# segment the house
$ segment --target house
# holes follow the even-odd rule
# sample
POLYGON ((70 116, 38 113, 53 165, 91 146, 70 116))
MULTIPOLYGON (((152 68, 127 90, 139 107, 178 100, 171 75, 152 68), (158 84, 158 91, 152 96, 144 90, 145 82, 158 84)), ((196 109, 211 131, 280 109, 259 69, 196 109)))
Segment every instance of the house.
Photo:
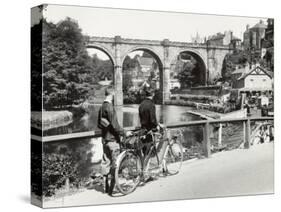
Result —
POLYGON ((138 57, 138 59, 140 66, 141 70, 140 70, 143 76, 144 77, 146 78, 150 76, 150 72, 153 71, 155 71, 156 74, 158 72, 157 61, 156 63, 155 59, 147 57, 138 57))
POLYGON ((181 88, 181 87, 180 83, 178 79, 170 79, 169 84, 169 88, 172 89, 177 89, 181 88))
POLYGON ((237 69, 232 73, 232 87, 233 89, 237 89, 241 92, 250 92, 254 91, 255 92, 259 92, 272 91, 273 89, 273 76, 272 72, 266 70, 259 65, 255 65, 251 69, 248 64, 247 66, 243 68, 237 69))

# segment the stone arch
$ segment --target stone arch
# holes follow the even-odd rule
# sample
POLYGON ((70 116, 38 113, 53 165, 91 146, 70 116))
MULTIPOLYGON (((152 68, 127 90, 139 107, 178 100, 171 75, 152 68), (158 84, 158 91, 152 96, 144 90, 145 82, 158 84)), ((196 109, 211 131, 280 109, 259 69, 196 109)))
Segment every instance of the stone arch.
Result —
POLYGON ((114 55, 112 54, 110 50, 109 50, 105 47, 101 45, 91 44, 90 44, 86 46, 87 49, 91 49, 90 48, 99 50, 107 55, 112 64, 112 76, 113 84, 115 83, 115 79, 114 74, 115 70, 116 62, 114 55))
POLYGON ((131 53, 135 51, 143 51, 148 53, 155 59, 158 66, 159 72, 159 91, 161 92, 158 94, 162 96, 158 99, 157 103, 161 102, 162 104, 163 100, 163 97, 162 97, 164 90, 164 80, 163 82, 164 74, 164 65, 163 60, 160 56, 158 51, 158 53, 156 53, 155 49, 153 49, 149 47, 140 46, 136 46, 132 48, 131 48, 122 55, 121 60, 121 66, 123 71, 123 67, 126 56, 127 56, 131 53))
POLYGON ((131 53, 132 52, 140 50, 141 51, 145 51, 151 54, 156 60, 160 68, 161 65, 162 70, 164 66, 163 65, 163 60, 159 54, 157 53, 156 52, 153 48, 141 46, 136 46, 125 52, 123 56, 122 54, 121 63, 122 66, 127 55, 131 53))
POLYGON ((114 56, 111 52, 110 50, 103 46, 94 44, 90 44, 86 46, 86 48, 90 48, 97 49, 101 51, 107 55, 111 61, 113 65, 113 68, 116 64, 115 58, 114 56))
POLYGON ((187 53, 191 55, 198 63, 200 71, 200 76, 199 74, 200 81, 202 85, 206 85, 208 81, 208 70, 207 61, 205 60, 203 55, 199 52, 195 50, 191 49, 181 49, 177 54, 174 60, 176 60, 181 53, 187 53))

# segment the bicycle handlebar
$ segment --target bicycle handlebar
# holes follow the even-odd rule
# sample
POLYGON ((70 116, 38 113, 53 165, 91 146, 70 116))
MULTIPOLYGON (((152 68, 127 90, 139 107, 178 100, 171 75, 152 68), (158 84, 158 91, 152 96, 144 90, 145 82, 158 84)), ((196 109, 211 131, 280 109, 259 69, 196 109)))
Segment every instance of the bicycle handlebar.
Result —
MULTIPOLYGON (((145 135, 152 134, 157 134, 158 132, 159 131, 155 128, 154 128, 150 130, 146 132, 145 131, 145 135)), ((139 130, 132 132, 132 135, 126 137, 132 137, 138 135, 138 134, 141 129, 137 129, 139 130)), ((163 127, 162 129, 164 130, 167 128, 163 127)))

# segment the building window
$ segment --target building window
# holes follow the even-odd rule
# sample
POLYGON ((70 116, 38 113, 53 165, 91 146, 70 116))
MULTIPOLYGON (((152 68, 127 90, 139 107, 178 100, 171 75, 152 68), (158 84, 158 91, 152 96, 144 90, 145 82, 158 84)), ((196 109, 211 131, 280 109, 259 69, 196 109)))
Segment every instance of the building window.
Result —
POLYGON ((255 79, 251 79, 249 80, 253 82, 254 80, 255 79))
POLYGON ((265 80, 267 79, 263 79, 263 82, 267 81, 265 80))

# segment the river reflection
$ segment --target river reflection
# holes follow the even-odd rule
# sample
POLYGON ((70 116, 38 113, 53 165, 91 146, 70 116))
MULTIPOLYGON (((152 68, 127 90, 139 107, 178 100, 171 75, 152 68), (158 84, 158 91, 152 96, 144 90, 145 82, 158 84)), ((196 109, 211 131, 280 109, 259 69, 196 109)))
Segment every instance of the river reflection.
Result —
MULTIPOLYGON (((44 136, 82 132, 90 131, 98 129, 97 126, 98 112, 101 105, 92 105, 88 107, 88 108, 86 113, 82 117, 74 119, 70 125, 50 130, 44 132, 44 136)), ((184 106, 164 105, 156 105, 156 113, 158 122, 162 123, 167 126, 170 124, 180 123, 189 121, 200 120, 201 118, 200 116, 189 113, 194 108, 184 106)), ((115 107, 118 118, 119 123, 124 127, 136 127, 140 125, 139 120, 138 109, 138 105, 123 105, 125 106, 115 107)), ((201 126, 189 126, 181 129, 183 136, 183 144, 185 147, 189 147, 201 142, 203 138, 203 130, 201 126)))
MULTIPOLYGON (((178 106, 168 105, 156 105, 156 114, 158 122, 165 124, 163 125, 168 125, 174 123, 184 122, 194 120, 198 120, 201 118, 188 112, 192 109, 189 107, 178 106)), ((124 127, 134 127, 139 126, 138 105, 126 105, 122 106, 116 107, 115 108, 120 125, 124 127)), ((82 131, 93 130, 97 129, 97 116, 100 105, 96 105, 91 107, 87 113, 79 120, 74 121, 71 127, 73 131, 82 131)))
MULTIPOLYGON (((97 128, 98 110, 99 112, 100 105, 90 105, 87 111, 81 119, 81 117, 73 120, 73 121, 70 125, 60 128, 54 129, 44 132, 44 136, 63 134, 81 132, 96 130, 97 128)), ((156 114, 158 122, 162 123, 167 126, 167 125, 172 124, 202 119, 198 116, 188 112, 192 109, 191 107, 168 105, 156 105, 156 114)), ((125 106, 115 107, 118 118, 120 125, 124 127, 136 127, 140 125, 139 120, 138 109, 138 105, 123 105, 125 106)), ((184 139, 187 143, 191 144, 198 141, 202 140, 202 131, 201 127, 194 126, 196 127, 188 127, 183 130, 184 139)))

